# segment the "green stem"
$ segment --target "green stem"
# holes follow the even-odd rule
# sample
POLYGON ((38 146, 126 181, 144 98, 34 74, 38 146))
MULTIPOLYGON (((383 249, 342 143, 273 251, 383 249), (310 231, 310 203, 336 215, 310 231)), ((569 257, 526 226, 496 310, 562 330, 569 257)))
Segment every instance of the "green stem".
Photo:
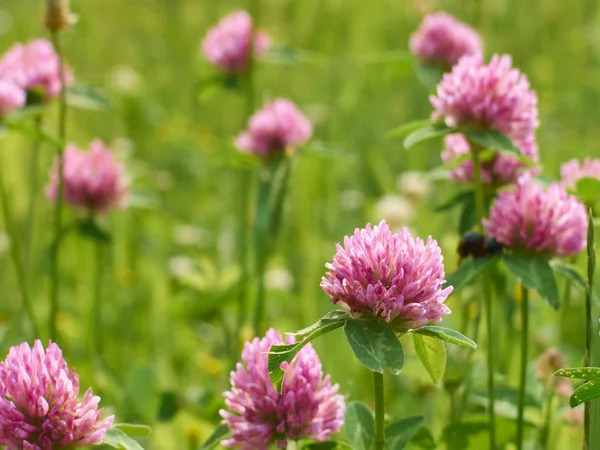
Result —
POLYGON ((554 397, 554 393, 551 389, 547 398, 546 407, 544 417, 544 421, 542 429, 540 435, 540 448, 544 449, 548 449, 548 441, 550 434, 550 430, 552 418, 552 406, 554 397))
POLYGON ((300 447, 298 447, 298 443, 295 441, 289 440, 286 447, 286 450, 296 450, 300 447))
MULTIPOLYGON (((479 317, 482 309, 485 309, 485 315, 487 334, 488 347, 487 352, 487 377, 488 399, 489 441, 489 448, 492 450, 496 448, 495 406, 494 383, 494 354, 493 321, 492 299, 490 289, 490 282, 487 270, 483 271, 481 278, 483 298, 478 313, 479 317)), ((483 233, 483 228, 482 219, 486 216, 485 207, 483 185, 481 177, 481 167, 480 152, 483 148, 474 142, 470 142, 471 152, 473 167, 473 178, 475 194, 475 202, 478 230, 483 233)), ((476 321, 477 329, 479 324, 479 318, 476 321)))
MULTIPOLYGON (((250 198, 251 176, 248 170, 242 169, 240 174, 239 183, 239 219, 240 221, 238 233, 239 257, 241 271, 238 298, 238 314, 236 330, 236 341, 233 347, 233 360, 237 361, 238 357, 241 332, 247 313, 247 289, 249 277, 248 256, 249 209, 250 203, 250 198)), ((253 114, 256 106, 255 96, 255 69, 254 46, 254 35, 251 41, 251 49, 248 58, 248 65, 245 75, 245 108, 244 123, 253 114)), ((260 0, 251 0, 250 11, 254 26, 253 35, 259 19, 260 5, 260 0)))
MULTIPOLYGON (((587 247, 587 273, 586 296, 586 349, 584 357, 584 366, 587 367, 590 365, 592 339, 592 308, 593 286, 595 267, 595 250, 593 212, 592 208, 588 208, 588 224, 587 247)), ((589 401, 584 404, 584 443, 583 448, 586 450, 590 448, 590 436, 591 414, 591 404, 589 401)))
POLYGON ((34 337, 40 337, 36 319, 32 302, 27 285, 27 280, 23 263, 20 242, 17 231, 14 225, 3 180, 0 175, 0 198, 2 205, 2 210, 4 217, 5 225, 10 241, 10 256, 14 265, 19 286, 27 314, 29 318, 34 337))
POLYGON ((57 148, 58 168, 58 185, 56 203, 54 213, 54 232, 53 240, 50 251, 50 300, 49 331, 50 339, 55 341, 57 337, 57 319, 59 308, 60 276, 59 269, 59 252, 62 234, 63 187, 64 182, 63 165, 63 153, 64 143, 66 139, 66 112, 67 114, 65 79, 65 72, 64 61, 58 31, 53 31, 51 34, 52 41, 59 59, 59 65, 61 84, 59 103, 59 137, 62 144, 57 148))
POLYGON ((273 177, 268 161, 261 169, 257 201, 254 224, 254 233, 255 275, 257 287, 257 295, 253 320, 253 326, 254 336, 260 336, 262 332, 263 319, 265 307, 265 275, 270 247, 269 243, 270 237, 268 234, 269 224, 269 207, 273 177))
POLYGON ((102 242, 97 242, 94 244, 95 260, 94 289, 93 308, 92 314, 93 318, 93 345, 94 355, 98 358, 102 357, 103 352, 102 325, 102 294, 103 272, 103 256, 104 250, 102 242))
POLYGON ((524 416, 524 408, 526 388, 527 374, 528 348, 529 309, 528 303, 528 289, 521 284, 522 299, 521 300, 521 318, 522 322, 521 335, 521 361, 518 400, 518 412, 517 423, 516 444, 517 450, 522 450, 523 446, 524 416))
MULTIPOLYGON (((29 176, 29 183, 30 187, 25 244, 25 265, 27 269, 28 279, 31 279, 31 250, 32 244, 37 202, 39 174, 39 164, 41 143, 41 139, 34 139, 30 157, 29 176)), ((43 118, 42 114, 38 114, 34 119, 34 125, 37 135, 41 133, 43 118)))
POLYGON ((375 406, 375 427, 374 450, 383 450, 385 443, 385 413, 383 373, 373 372, 374 380, 375 406))

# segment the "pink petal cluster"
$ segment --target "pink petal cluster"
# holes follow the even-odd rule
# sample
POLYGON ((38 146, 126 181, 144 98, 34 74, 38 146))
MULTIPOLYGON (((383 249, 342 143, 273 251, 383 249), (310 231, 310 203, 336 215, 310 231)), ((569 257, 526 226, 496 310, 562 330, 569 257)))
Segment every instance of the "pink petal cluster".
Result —
POLYGON ((595 178, 600 180, 600 159, 587 158, 582 162, 574 159, 567 162, 561 166, 561 185, 566 189, 572 189, 576 187, 577 181, 583 178, 595 178))
MULTIPOLYGON (((499 185, 503 184, 516 182, 520 174, 526 170, 526 165, 517 159, 509 155, 499 153, 494 156, 493 160, 482 162, 481 178, 483 183, 499 185)), ((450 163, 457 158, 467 154, 471 151, 469 143, 463 134, 459 133, 456 133, 445 136, 444 145, 445 148, 441 155, 444 163, 450 163)), ((473 163, 469 160, 450 170, 450 175, 453 180, 459 182, 473 181, 473 163)), ((527 138, 516 143, 523 155, 528 157, 536 163, 539 159, 537 145, 533 136, 528 134, 527 138)), ((538 169, 527 169, 536 173, 538 169)))
POLYGON ((577 254, 585 248, 588 223, 585 207, 576 197, 569 195, 558 183, 553 183, 546 189, 532 178, 528 173, 519 178, 514 190, 501 190, 494 202, 490 211, 490 218, 482 220, 486 234, 508 247, 565 257, 577 254))
POLYGON ((251 48, 253 48, 255 56, 260 57, 269 47, 271 43, 270 37, 265 33, 260 31, 255 33, 253 46, 252 44, 253 24, 250 15, 244 11, 237 11, 224 18, 214 27, 209 30, 202 44, 202 50, 206 58, 222 70, 229 72, 238 72, 244 70, 248 65, 251 48))
MULTIPOLYGON (((17 85, 27 92, 39 91, 44 101, 57 97, 60 93, 62 84, 60 74, 60 60, 51 43, 44 39, 37 39, 25 44, 16 44, 5 54, 0 62, 0 78, 12 80, 17 85)), ((73 76, 71 71, 65 67, 65 79, 67 86, 73 84, 73 76)))
POLYGON ((80 388, 79 379, 74 369, 69 370, 59 347, 51 342, 45 351, 41 342, 37 339, 32 350, 26 342, 11 348, 5 361, 0 364, 0 445, 6 446, 6 450, 47 450, 73 448, 92 445, 100 442, 113 422, 114 416, 101 420, 102 409, 98 409, 100 398, 93 395, 91 388, 86 391, 81 402, 78 398, 80 388))
POLYGON ((0 119, 7 116, 12 112, 21 108, 26 104, 26 94, 20 87, 11 81, 0 78, 0 119))
MULTIPOLYGON (((85 208, 91 213, 102 213, 121 206, 127 190, 123 166, 116 161, 111 151, 100 140, 96 140, 91 143, 89 151, 83 151, 74 146, 67 147, 63 154, 63 191, 65 201, 72 206, 85 208)), ((46 189, 46 194, 51 200, 56 200, 59 185, 58 162, 55 162, 51 175, 50 182, 46 189)))
POLYGON ((312 135, 312 124, 297 108, 291 101, 283 99, 278 99, 267 104, 250 118, 248 130, 239 135, 235 143, 240 150, 251 152, 259 156, 269 156, 283 152, 287 148, 298 146, 309 140, 312 135))
POLYGON ((445 274, 441 250, 436 241, 429 237, 426 243, 420 238, 414 239, 405 226, 399 233, 392 234, 386 221, 382 221, 372 228, 369 223, 365 229, 356 229, 353 236, 344 238, 344 248, 339 243, 332 263, 325 264, 329 272, 322 278, 321 287, 331 297, 334 304, 339 303, 345 308, 359 316, 366 312, 407 329, 417 328, 432 322, 440 322, 443 316, 451 312, 444 302, 453 290, 451 286, 442 289, 445 274))
MULTIPOLYGON (((302 349, 291 364, 282 366, 286 373, 284 378, 282 395, 278 393, 270 381, 268 371, 268 352, 272 345, 284 343, 280 334, 271 328, 262 339, 257 338, 245 344, 242 357, 245 364, 238 363, 235 371, 231 372, 231 390, 225 393, 226 404, 230 411, 220 410, 223 421, 232 431, 232 438, 221 442, 225 447, 240 447, 244 450, 267 450, 272 443, 279 448, 286 448, 288 439, 296 441, 307 438, 317 441, 326 441, 333 434, 339 431, 343 423, 345 408, 344 396, 337 394, 339 386, 331 384, 329 375, 323 376, 322 366, 317 354, 310 344, 302 349)), ((294 343, 294 338, 288 338, 286 343, 294 343)))
POLYGON ((462 56, 482 53, 482 42, 477 32, 466 24, 459 21, 450 14, 442 12, 427 15, 416 32, 412 34, 409 43, 411 52, 424 61, 438 63, 451 67, 458 62, 462 56))
POLYGON ((512 66, 512 58, 508 55, 494 55, 489 64, 485 65, 481 55, 464 56, 453 68, 451 72, 444 75, 437 87, 437 95, 430 96, 430 101, 435 109, 433 117, 437 119, 443 118, 448 126, 473 128, 494 129, 504 134, 516 143, 532 138, 539 124, 536 93, 532 91, 526 76, 512 66))

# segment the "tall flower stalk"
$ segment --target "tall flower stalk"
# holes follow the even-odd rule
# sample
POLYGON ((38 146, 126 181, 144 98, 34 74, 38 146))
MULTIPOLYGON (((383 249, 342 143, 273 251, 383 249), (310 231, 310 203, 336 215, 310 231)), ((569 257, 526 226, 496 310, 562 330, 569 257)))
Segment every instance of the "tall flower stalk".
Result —
MULTIPOLYGON (((37 209, 37 199, 39 192, 39 166, 41 143, 41 139, 34 139, 30 156, 29 175, 29 183, 30 189, 29 196, 26 231, 25 242, 25 263, 29 273, 31 271, 31 249, 34 233, 34 226, 37 209)), ((41 133, 43 121, 43 116, 40 112, 34 119, 34 126, 37 134, 41 133)))
POLYGON ((523 446, 524 418, 524 412, 526 389, 528 352, 529 336, 529 293, 527 288, 521 284, 521 344, 520 367, 518 401, 517 421, 516 442, 517 450, 521 450, 523 446))
MULTIPOLYGON (((595 269, 595 252, 594 229, 593 216, 591 208, 588 211, 588 224, 587 247, 587 273, 586 296, 586 347, 583 364, 585 368, 590 366, 592 338, 592 308, 593 286, 593 281, 595 269)), ((584 450, 589 449, 590 441, 591 407, 591 404, 588 400, 584 407, 584 450)))
POLYGON ((374 450, 384 450, 385 446, 385 405, 384 384, 383 373, 373 372, 375 400, 375 422, 374 445, 374 450))
MULTIPOLYGON (((488 399, 489 441, 490 449, 496 449, 495 426, 495 410, 494 387, 494 344, 492 300, 490 289, 490 281, 487 271, 484 271, 481 278, 481 285, 483 297, 481 305, 485 311, 488 347, 487 352, 487 377, 488 399)), ((481 175, 481 169, 480 152, 483 148, 474 142, 470 142, 472 160, 473 164, 473 179, 475 194, 475 203, 477 219, 477 225, 480 231, 483 232, 483 226, 482 221, 485 217, 485 204, 483 187, 481 175)))
POLYGON ((257 289, 257 293, 253 321, 253 325, 256 335, 262 334, 265 305, 265 284, 264 277, 269 256, 273 248, 280 225, 283 205, 288 183, 290 162, 296 147, 306 142, 312 136, 312 125, 290 100, 277 99, 266 105, 249 119, 247 131, 240 134, 235 143, 239 150, 252 153, 261 159, 262 163, 259 173, 258 189, 253 229, 254 241, 254 272, 257 289))
POLYGON ((60 250, 62 231, 63 191, 64 178, 63 169, 63 151, 66 140, 66 124, 67 114, 66 91, 66 75, 64 58, 61 46, 60 37, 58 29, 53 29, 51 32, 52 41, 59 59, 61 84, 59 100, 59 113, 58 132, 61 145, 57 148, 58 168, 58 187, 54 215, 53 241, 50 250, 50 292, 49 335, 51 340, 56 340, 57 332, 57 318, 59 310, 60 280, 60 250))

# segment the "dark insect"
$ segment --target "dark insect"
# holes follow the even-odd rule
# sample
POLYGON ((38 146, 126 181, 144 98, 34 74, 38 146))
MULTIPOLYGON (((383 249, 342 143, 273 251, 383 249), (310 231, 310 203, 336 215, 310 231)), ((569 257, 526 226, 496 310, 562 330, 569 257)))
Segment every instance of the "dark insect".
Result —
POLYGON ((475 232, 466 232, 460 240, 457 250, 461 258, 465 258, 471 256, 474 258, 480 258, 497 254, 502 251, 503 246, 499 242, 492 238, 487 238, 480 234, 475 232))

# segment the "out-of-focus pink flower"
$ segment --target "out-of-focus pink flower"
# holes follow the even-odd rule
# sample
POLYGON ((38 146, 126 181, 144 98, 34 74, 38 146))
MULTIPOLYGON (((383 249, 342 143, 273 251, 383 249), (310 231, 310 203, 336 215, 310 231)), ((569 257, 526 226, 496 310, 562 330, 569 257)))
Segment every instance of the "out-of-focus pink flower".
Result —
MULTIPOLYGON (((100 140, 96 140, 91 143, 89 151, 83 151, 74 146, 67 147, 63 154, 63 191, 65 201, 70 205, 87 209, 91 213, 102 213, 121 206, 127 190, 123 166, 115 160, 111 151, 100 140)), ((51 175, 51 180, 46 189, 46 194, 51 200, 56 200, 59 182, 58 171, 58 163, 55 162, 51 175)))
POLYGON ((297 108, 290 100, 278 99, 270 103, 266 104, 263 108, 254 114, 249 120, 248 130, 239 135, 235 143, 240 150, 248 151, 260 156, 269 156, 281 153, 287 148, 294 148, 309 140, 312 134, 312 124, 297 108))
POLYGON ((25 105, 26 99, 26 94, 21 88, 11 81, 4 80, 0 78, 0 119, 6 116, 12 112, 19 109, 25 105))
MULTIPOLYGON (((10 79, 24 90, 31 93, 39 91, 41 100, 47 101, 58 96, 61 90, 60 60, 51 43, 44 39, 37 39, 25 44, 16 44, 5 54, 0 62, 0 78, 10 79)), ((65 66, 65 82, 68 87, 73 83, 73 75, 70 69, 65 66)))
POLYGON ((600 180, 600 159, 587 158, 582 163, 581 161, 574 159, 567 162, 561 166, 561 185, 566 189, 572 189, 576 187, 577 181, 583 178, 595 178, 600 180))
POLYGON ((464 56, 443 78, 437 87, 437 95, 431 95, 430 100, 435 109, 432 117, 444 120, 448 126, 473 128, 494 129, 506 135, 514 142, 530 139, 539 125, 536 93, 531 90, 527 77, 517 69, 511 67, 513 61, 509 55, 494 55, 488 65, 484 64, 481 55, 464 56))
POLYGON ((409 43, 411 52, 420 59, 428 62, 441 63, 449 68, 458 62, 462 56, 482 53, 482 43, 478 34, 474 29, 445 12, 440 12, 427 15, 416 32, 412 34, 409 43))
POLYGON ((562 417, 565 423, 572 426, 579 426, 583 425, 584 421, 584 409, 582 405, 578 407, 566 410, 563 414, 562 417))
POLYGON ((202 44, 202 50, 206 58, 222 70, 230 72, 238 72, 243 70, 247 67, 252 46, 256 57, 260 57, 269 47, 271 43, 271 39, 265 32, 259 31, 255 33, 253 46, 252 44, 253 28, 252 18, 246 11, 237 11, 224 18, 214 27, 209 30, 202 44))
POLYGON ((329 272, 322 278, 321 287, 331 297, 334 304, 339 303, 346 309, 360 317, 365 313, 383 318, 387 322, 394 321, 394 326, 406 329, 416 328, 432 322, 440 322, 443 316, 451 312, 444 302, 453 290, 451 286, 442 289, 445 274, 441 250, 436 241, 429 237, 426 243, 420 238, 414 239, 405 226, 399 233, 392 234, 386 222, 382 221, 373 228, 368 224, 365 229, 356 229, 353 236, 344 238, 344 247, 338 244, 332 263, 325 264, 329 272))
POLYGON ((569 397, 573 391, 570 379, 554 376, 555 372, 565 367, 564 359, 561 353, 555 348, 550 348, 538 357, 536 365, 536 377, 543 385, 547 390, 552 391, 557 395, 561 397, 569 397))
MULTIPOLYGON (((272 345, 283 343, 281 335, 271 328, 262 339, 257 338, 245 344, 242 356, 244 364, 238 363, 235 371, 231 372, 231 390, 225 393, 226 404, 230 411, 220 410, 223 421, 232 431, 232 438, 221 442, 225 447, 239 447, 245 450, 267 450, 272 443, 279 448, 286 448, 288 439, 296 441, 305 438, 321 441, 325 441, 340 429, 343 423, 345 408, 344 396, 337 394, 339 386, 331 384, 329 375, 323 376, 322 366, 317 354, 309 343, 299 353, 291 364, 281 364, 285 374, 282 394, 278 393, 271 383, 268 372, 268 353, 272 345)), ((293 338, 288 338, 286 343, 294 343, 293 338)))
POLYGON ((26 342, 11 348, 5 361, 0 364, 0 445, 6 446, 7 450, 40 450, 63 449, 93 445, 100 442, 114 421, 114 415, 101 421, 102 409, 98 409, 100 398, 93 395, 91 388, 86 391, 82 400, 78 399, 80 389, 78 376, 74 369, 69 369, 58 346, 50 342, 45 352, 42 343, 37 339, 32 350, 26 342))
MULTIPOLYGON (((482 161, 481 179, 483 183, 499 185, 509 183, 514 183, 522 172, 527 171, 534 173, 538 172, 538 168, 529 168, 523 163, 516 158, 506 154, 500 153, 496 153, 491 161, 482 161)), ((444 144, 445 149, 442 153, 442 160, 446 163, 450 163, 457 158, 467 154, 471 151, 469 143, 462 133, 455 133, 445 136, 444 144)), ((450 170, 450 175, 453 180, 459 182, 473 181, 473 162, 469 160, 455 167, 450 170)), ((539 158, 536 142, 532 134, 526 138, 516 143, 523 155, 529 157, 532 161, 537 162, 539 158)))
POLYGON ((527 174, 520 177, 514 190, 502 190, 496 198, 490 211, 490 218, 482 220, 486 234, 508 247, 565 257, 577 254, 585 248, 588 220, 584 205, 575 197, 570 195, 555 182, 546 189, 527 174))

